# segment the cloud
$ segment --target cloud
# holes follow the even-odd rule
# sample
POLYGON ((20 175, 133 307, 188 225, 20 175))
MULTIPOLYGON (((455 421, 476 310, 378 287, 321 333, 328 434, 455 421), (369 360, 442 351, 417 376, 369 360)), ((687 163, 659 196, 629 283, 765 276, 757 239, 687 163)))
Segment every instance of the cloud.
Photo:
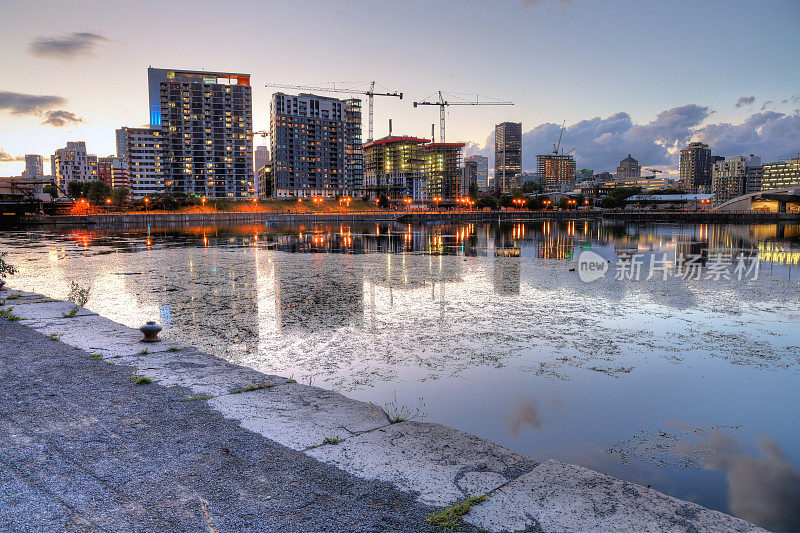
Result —
POLYGON ((62 127, 68 124, 76 124, 84 121, 83 120, 71 112, 64 110, 56 110, 54 111, 49 111, 46 116, 46 120, 41 124, 57 127, 62 127))
POLYGON ((755 102, 755 98, 756 97, 752 96, 747 97, 743 96, 738 99, 735 105, 736 108, 740 108, 746 105, 751 105, 755 102))
POLYGON ((94 33, 80 32, 58 37, 45 37, 41 36, 37 38, 29 44, 28 49, 29 53, 35 56, 62 59, 70 59, 78 56, 91 54, 96 46, 99 42, 110 41, 106 37, 94 33))
POLYGON ((4 110, 14 115, 40 114, 46 110, 56 106, 66 104, 67 100, 63 97, 50 95, 50 96, 19 93, 4 91, 0 91, 0 110, 4 110))
POLYGON ((25 160, 25 156, 13 156, 8 153, 4 149, 0 148, 0 163, 23 161, 25 160))
POLYGON ((708 124, 694 132, 697 139, 709 145, 715 154, 719 154, 726 157, 751 154, 760 155, 764 162, 788 157, 800 151, 800 113, 797 109, 793 113, 787 114, 771 111, 760 112, 751 115, 741 124, 722 123, 708 124))
POLYGON ((761 111, 765 111, 768 106, 772 106, 774 103, 774 101, 770 100, 764 102, 761 108, 761 111))
POLYGON ((529 427, 536 430, 542 426, 542 422, 538 407, 536 403, 532 401, 519 403, 512 412, 512 416, 507 422, 507 428, 513 437, 517 437, 520 431, 525 427, 529 427))
MULTIPOLYGON (((722 123, 707 123, 714 113, 708 106, 688 104, 660 112, 651 122, 636 124, 627 112, 621 111, 608 116, 586 119, 566 127, 561 146, 565 152, 573 151, 578 168, 591 168, 596 171, 615 170, 621 160, 629 153, 643 165, 675 170, 678 166, 680 149, 694 139, 710 144, 714 154, 730 157, 738 155, 757 154, 765 161, 785 158, 800 151, 800 118, 798 111, 788 114, 771 111, 752 114, 740 124, 722 123)), ((523 167, 527 170, 536 169, 536 155, 552 153, 554 143, 558 140, 561 124, 542 123, 523 133, 523 167)), ((494 166, 493 134, 489 134, 484 145, 469 143, 465 150, 466 155, 480 154, 489 158, 490 169, 494 166)))
POLYGON ((755 456, 745 453, 734 439, 719 432, 712 432, 707 442, 714 451, 702 461, 707 468, 725 473, 729 488, 728 501, 731 511, 737 516, 771 530, 800 531, 800 472, 796 466, 786 458, 785 454, 773 439, 762 439, 758 446, 760 456, 755 456))

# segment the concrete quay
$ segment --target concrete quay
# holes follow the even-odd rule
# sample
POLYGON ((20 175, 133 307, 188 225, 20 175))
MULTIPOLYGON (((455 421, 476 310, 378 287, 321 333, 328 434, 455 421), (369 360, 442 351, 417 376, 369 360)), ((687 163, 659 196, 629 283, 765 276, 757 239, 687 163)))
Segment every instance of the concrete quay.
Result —
MULTIPOLYGON (((156 344, 142 345, 140 332, 81 308, 73 319, 62 316, 74 307, 72 303, 52 300, 40 294, 7 290, 0 292, 6 310, 20 317, 19 323, 92 355, 99 360, 128 368, 162 386, 177 389, 187 399, 206 404, 212 416, 222 418, 293 451, 370 482, 388 483, 415 499, 423 508, 443 507, 471 496, 485 494, 489 497, 463 518, 472 526, 491 531, 764 531, 743 520, 575 465, 552 461, 540 462, 473 435, 438 424, 407 421, 392 424, 380 407, 350 399, 337 393, 232 364, 191 347, 176 345, 168 339, 156 344), (330 438, 341 440, 336 444, 324 444, 330 438)), ((0 318, 0 332, 6 323, 0 318)), ((86 365, 97 362, 87 358, 86 365)), ((419 531, 428 525, 419 523, 419 531)))

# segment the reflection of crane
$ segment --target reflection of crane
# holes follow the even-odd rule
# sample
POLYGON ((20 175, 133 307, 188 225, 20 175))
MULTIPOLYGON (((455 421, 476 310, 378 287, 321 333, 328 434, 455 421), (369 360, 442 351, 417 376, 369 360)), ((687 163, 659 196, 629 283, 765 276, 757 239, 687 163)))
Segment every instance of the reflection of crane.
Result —
POLYGON ((462 100, 450 101, 444 99, 442 91, 438 91, 439 99, 438 101, 418 101, 413 102, 413 107, 416 107, 420 105, 431 105, 440 107, 440 142, 445 144, 445 107, 451 105, 470 105, 474 106, 481 105, 514 105, 513 102, 507 101, 480 101, 479 96, 475 94, 475 101, 462 100))
POLYGON ((267 83, 266 87, 282 88, 286 89, 341 93, 354 94, 362 94, 368 96, 368 138, 367 142, 373 141, 373 96, 385 96, 403 98, 403 92, 375 92, 375 81, 372 81, 368 90, 345 89, 333 87, 333 88, 310 86, 267 83))
POLYGON ((656 169, 652 168, 644 168, 643 170, 652 172, 654 174, 650 177, 653 178, 655 178, 657 174, 662 173, 664 172, 661 170, 656 169))
POLYGON ((562 124, 562 128, 561 128, 558 140, 558 144, 554 143, 554 147, 553 154, 558 155, 559 153, 561 142, 563 135, 565 127, 565 119, 562 124))

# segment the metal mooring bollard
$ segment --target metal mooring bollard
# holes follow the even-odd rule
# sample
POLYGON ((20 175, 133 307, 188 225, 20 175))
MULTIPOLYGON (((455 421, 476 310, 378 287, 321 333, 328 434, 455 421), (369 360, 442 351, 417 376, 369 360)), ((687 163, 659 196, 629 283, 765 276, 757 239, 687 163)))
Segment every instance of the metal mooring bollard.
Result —
POLYGON ((139 329, 144 335, 140 342, 160 342, 161 340, 158 336, 158 332, 162 331, 162 327, 158 325, 153 321, 147 321, 147 323, 139 328, 139 329))
POLYGON ((3 279, 0 279, 0 290, 3 290, 3 288, 6 283, 7 282, 3 279))

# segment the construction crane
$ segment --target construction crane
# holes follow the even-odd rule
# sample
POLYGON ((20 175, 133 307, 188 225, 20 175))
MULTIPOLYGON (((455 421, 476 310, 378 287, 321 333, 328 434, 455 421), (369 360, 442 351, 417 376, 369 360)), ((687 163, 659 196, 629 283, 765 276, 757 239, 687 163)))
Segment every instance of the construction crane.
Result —
POLYGON ((650 168, 644 168, 643 170, 652 172, 654 174, 650 177, 653 178, 655 178, 657 174, 662 173, 664 172, 661 170, 650 168))
POLYGON ((554 145, 553 155, 558 155, 559 153, 561 142, 565 128, 565 119, 562 123, 562 129, 561 127, 560 133, 557 144, 555 142, 554 145))
POLYGON ((376 81, 371 81, 369 90, 346 89, 333 87, 331 88, 325 87, 268 83, 264 86, 268 87, 298 90, 304 90, 322 92, 344 93, 351 94, 362 94, 368 96, 368 138, 367 142, 373 141, 373 118, 374 114, 373 109, 374 104, 373 101, 374 96, 382 96, 403 98, 403 92, 375 92, 375 87, 376 81))
POLYGON ((450 101, 444 99, 444 94, 442 91, 438 91, 439 101, 417 101, 413 102, 413 107, 415 108, 421 105, 440 106, 440 142, 445 144, 445 107, 452 105, 469 105, 473 106, 480 105, 514 105, 513 102, 507 101, 482 101, 479 99, 479 95, 475 95, 475 101, 462 100, 450 101))

